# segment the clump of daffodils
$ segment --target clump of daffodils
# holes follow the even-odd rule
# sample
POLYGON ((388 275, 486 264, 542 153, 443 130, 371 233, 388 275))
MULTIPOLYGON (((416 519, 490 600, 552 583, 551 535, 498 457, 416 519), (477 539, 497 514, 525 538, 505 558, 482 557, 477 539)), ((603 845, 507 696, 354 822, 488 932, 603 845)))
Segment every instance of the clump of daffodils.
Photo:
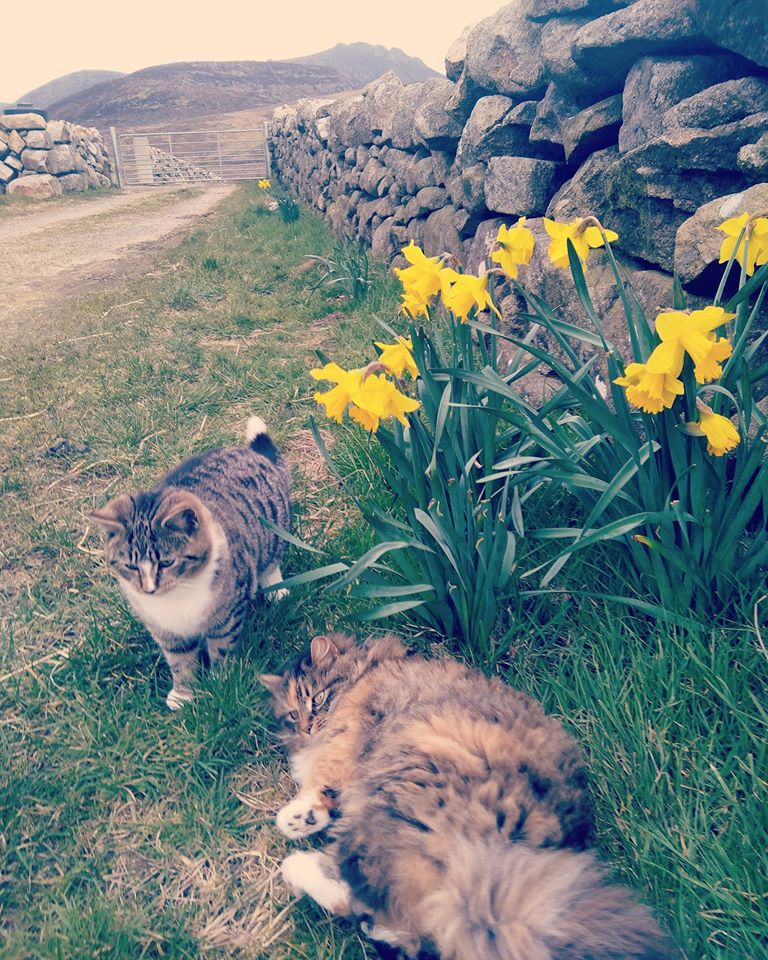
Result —
MULTIPOLYGON (((732 346, 728 340, 717 335, 716 330, 735 316, 716 306, 709 306, 703 309, 691 311, 671 311, 660 313, 656 319, 656 331, 661 341, 644 363, 636 362, 628 364, 624 375, 614 379, 615 383, 625 388, 627 399, 632 405, 650 414, 657 414, 666 409, 672 409, 678 397, 684 397, 686 391, 682 376, 687 357, 692 365, 694 377, 698 385, 717 380, 723 373, 721 362, 731 356, 732 346)), ((714 412, 697 397, 694 402, 700 419, 686 423, 686 432, 693 436, 707 436, 707 451, 713 456, 722 456, 739 444, 739 434, 730 420, 714 412)))
POLYGON ((271 181, 268 179, 259 179, 257 183, 258 188, 264 191, 270 190, 271 186, 271 181))
MULTIPOLYGON (((628 402, 647 413, 656 414, 666 409, 672 409, 678 397, 685 397, 684 369, 687 360, 691 364, 695 383, 705 384, 719 379, 723 373, 722 362, 732 355, 732 345, 727 338, 718 336, 717 330, 736 316, 713 304, 701 310, 661 312, 656 319, 656 333, 661 341, 644 363, 635 362, 628 365, 623 376, 616 378, 613 382, 625 388, 628 402)), ((768 217, 751 215, 745 212, 722 223, 717 229, 727 235, 720 248, 720 263, 738 261, 747 276, 752 276, 757 268, 768 262, 768 217)), ((685 430, 690 436, 707 437, 707 453, 719 458, 740 444, 739 432, 731 420, 715 412, 697 396, 690 396, 688 409, 694 408, 698 419, 686 421, 685 430)))

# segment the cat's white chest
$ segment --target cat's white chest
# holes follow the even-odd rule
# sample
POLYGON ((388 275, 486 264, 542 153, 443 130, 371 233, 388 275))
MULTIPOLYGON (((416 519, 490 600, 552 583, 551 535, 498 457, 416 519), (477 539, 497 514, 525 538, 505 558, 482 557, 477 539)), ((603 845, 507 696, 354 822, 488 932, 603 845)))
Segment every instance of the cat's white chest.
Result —
POLYGON ((295 753, 291 756, 289 761, 292 775, 297 785, 301 786, 308 778, 317 756, 319 745, 313 744, 295 753))
POLYGON ((121 587, 135 613, 149 629, 169 633, 179 637, 192 637, 201 632, 217 599, 213 584, 218 564, 213 559, 195 578, 180 581, 176 587, 165 593, 149 595, 135 589, 129 584, 121 583, 121 587))

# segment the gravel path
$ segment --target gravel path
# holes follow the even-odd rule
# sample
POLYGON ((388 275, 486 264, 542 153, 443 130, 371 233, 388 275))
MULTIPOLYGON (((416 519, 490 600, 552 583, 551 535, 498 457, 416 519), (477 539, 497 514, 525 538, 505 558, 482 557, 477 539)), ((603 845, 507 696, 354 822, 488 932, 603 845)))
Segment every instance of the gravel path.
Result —
POLYGON ((236 188, 234 184, 207 186, 159 188, 110 194, 90 198, 81 196, 59 202, 0 207, 0 287, 3 291, 4 306, 0 316, 0 341, 28 340, 49 333, 51 315, 62 301, 86 293, 105 289, 118 278, 139 271, 149 263, 157 250, 179 240, 236 188))

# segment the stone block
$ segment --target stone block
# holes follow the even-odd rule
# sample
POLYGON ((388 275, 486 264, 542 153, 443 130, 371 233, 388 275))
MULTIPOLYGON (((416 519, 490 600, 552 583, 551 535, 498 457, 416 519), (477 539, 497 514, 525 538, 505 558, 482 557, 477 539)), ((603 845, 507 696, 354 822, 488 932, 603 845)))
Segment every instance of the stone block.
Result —
POLYGON ((53 140, 48 130, 31 130, 26 133, 25 140, 27 147, 34 149, 42 149, 49 150, 53 145, 53 140))
POLYGON ((88 188, 88 184, 84 175, 76 173, 69 173, 60 176, 57 178, 64 192, 84 191, 88 188))
POLYGON ((562 136, 566 159, 570 163, 581 163, 589 154, 609 146, 617 142, 622 119, 622 96, 617 94, 588 107, 562 123, 562 136))
POLYGON ((526 15, 526 5, 519 0, 500 8, 497 13, 481 21, 471 30, 467 39, 465 70, 468 80, 481 90, 505 95, 520 99, 536 99, 544 94, 547 79, 540 49, 540 25, 529 20, 526 15))
POLYGON ((616 93, 635 60, 647 55, 700 53, 709 47, 698 24, 699 0, 637 0, 631 5, 591 21, 578 30, 572 43, 572 56, 579 67, 589 76, 593 76, 599 81, 613 79, 616 93))
POLYGON ((728 4, 712 3, 701 3, 698 13, 699 25, 704 35, 717 46, 733 51, 764 67, 768 67, 768 42, 766 42, 766 9, 765 0, 732 0, 728 4))
POLYGON ((18 155, 20 155, 26 144, 24 139, 17 131, 13 130, 9 135, 8 144, 10 151, 18 155))
POLYGON ((9 183, 7 187, 7 195, 23 196, 35 199, 44 199, 62 194, 62 188, 57 179, 49 174, 40 174, 17 178, 9 183))
POLYGON ((55 144, 48 154, 47 161, 47 171, 54 175, 60 175, 76 171, 79 158, 69 144, 55 144))
POLYGON ((557 189, 561 165, 550 161, 518 157, 499 157, 490 159, 488 163, 488 174, 485 181, 485 194, 487 208, 492 212, 517 216, 540 216, 546 211, 548 203, 557 189))
POLYGON ((53 139, 54 143, 70 143, 72 139, 72 128, 70 122, 59 120, 51 120, 48 124, 48 131, 53 139))
POLYGON ((720 197, 703 205, 689 218, 680 225, 675 236, 674 257, 674 268, 683 283, 688 284, 697 280, 712 267, 717 275, 722 268, 718 263, 720 247, 726 236, 716 228, 726 220, 744 213, 757 214, 768 210, 768 183, 761 183, 740 192, 720 197))
POLYGON ((726 81, 711 86, 671 107, 663 116, 663 129, 690 128, 710 129, 714 127, 739 121, 750 115, 761 112, 768 112, 768 77, 745 77, 726 81))
POLYGON ((45 173, 48 154, 48 150, 38 150, 26 148, 21 152, 21 161, 25 169, 35 173, 45 173))
POLYGON ((422 83, 421 97, 414 116, 414 140, 418 143, 423 143, 429 148, 440 150, 455 148, 462 133, 461 125, 447 112, 446 106, 454 90, 454 84, 447 79, 433 78, 422 83))
POLYGON ((619 135, 619 148, 623 152, 646 145, 649 141, 663 132, 665 115, 673 106, 715 84, 742 76, 749 71, 749 65, 741 58, 728 54, 719 54, 714 56, 670 57, 642 57, 629 69, 623 94, 623 120, 619 135))
POLYGON ((32 113, 23 114, 0 115, 0 130, 11 131, 42 130, 46 129, 47 123, 45 119, 38 114, 32 113))

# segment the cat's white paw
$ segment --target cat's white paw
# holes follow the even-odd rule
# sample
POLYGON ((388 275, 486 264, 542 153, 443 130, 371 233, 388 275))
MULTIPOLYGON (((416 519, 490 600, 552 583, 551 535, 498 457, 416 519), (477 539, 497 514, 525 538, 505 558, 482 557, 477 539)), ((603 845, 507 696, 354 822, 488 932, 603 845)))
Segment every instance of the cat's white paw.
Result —
POLYGON ((363 932, 369 939, 395 947, 401 946, 402 942, 402 937, 398 932, 379 924, 367 921, 361 921, 361 928, 363 932))
POLYGON ((350 912, 351 891, 348 885, 339 878, 337 868, 327 855, 319 851, 306 852, 302 851, 293 853, 285 858, 281 866, 282 876, 291 890, 297 894, 306 893, 321 906, 334 913, 344 915, 350 912))
POLYGON ((173 711, 181 709, 185 703, 192 701, 194 698, 192 691, 173 688, 168 694, 166 698, 166 703, 168 708, 173 711))
MULTIPOLYGON (((262 589, 274 586, 282 582, 283 577, 279 564, 264 573, 259 579, 259 585, 262 589)), ((279 602, 289 595, 289 591, 287 588, 281 588, 264 593, 265 598, 272 603, 279 602)))
POLYGON ((264 594, 265 598, 271 603, 277 603, 288 597, 290 591, 286 588, 281 588, 264 594))
POLYGON ((330 818, 328 811, 319 803, 317 795, 300 794, 278 812, 276 819, 276 824, 279 830, 287 837, 291 839, 298 839, 323 830, 328 825, 330 818))

